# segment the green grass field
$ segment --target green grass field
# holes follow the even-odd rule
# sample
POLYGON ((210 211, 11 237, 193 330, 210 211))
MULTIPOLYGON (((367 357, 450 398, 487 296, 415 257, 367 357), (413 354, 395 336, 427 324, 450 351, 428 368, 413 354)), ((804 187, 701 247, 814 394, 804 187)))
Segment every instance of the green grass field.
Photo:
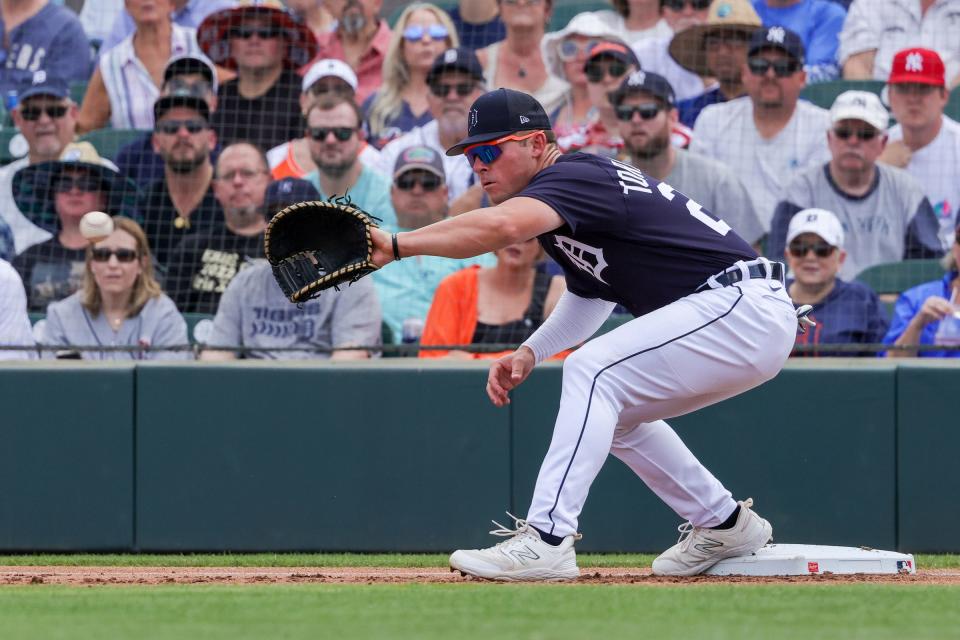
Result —
MULTIPOLYGON (((960 638, 960 587, 899 584, 825 584, 763 585, 706 584, 683 586, 567 584, 563 585, 518 585, 466 582, 450 584, 413 584, 191 585, 76 587, 41 585, 0 587, 0 638, 135 638, 140 639, 265 638, 490 639, 500 637, 542 639, 642 638, 875 639, 898 638, 960 638)), ((0 556, 0 565, 245 566, 388 566, 443 567, 447 557, 442 555, 226 554, 222 555, 64 555, 0 556)), ((651 555, 580 555, 580 566, 649 566, 651 555)), ((917 556, 920 568, 960 568, 960 556, 917 556)))

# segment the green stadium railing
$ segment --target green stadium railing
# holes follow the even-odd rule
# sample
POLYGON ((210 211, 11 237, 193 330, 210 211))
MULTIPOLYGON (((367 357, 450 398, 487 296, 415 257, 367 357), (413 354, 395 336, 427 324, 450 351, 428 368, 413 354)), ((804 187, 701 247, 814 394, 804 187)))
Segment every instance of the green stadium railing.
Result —
POLYGON ((100 156, 115 161, 117 155, 120 149, 127 144, 142 137, 147 131, 136 129, 108 129, 102 129, 94 130, 80 136, 79 140, 90 142, 97 150, 100 156))
POLYGON ((838 95, 849 90, 869 91, 879 96, 886 82, 878 80, 837 80, 806 85, 799 96, 822 108, 829 109, 838 95))
POLYGON ((78 106, 82 104, 88 84, 88 81, 75 81, 70 84, 69 91, 71 100, 77 104, 78 106))
POLYGON ((876 265, 868 268, 858 274, 855 279, 868 285, 882 297, 897 296, 908 289, 923 283, 943 278, 944 272, 939 260, 930 260, 907 260, 876 265))
POLYGON ((960 87, 956 87, 951 92, 949 101, 945 108, 945 114, 952 119, 956 121, 960 121, 960 87))

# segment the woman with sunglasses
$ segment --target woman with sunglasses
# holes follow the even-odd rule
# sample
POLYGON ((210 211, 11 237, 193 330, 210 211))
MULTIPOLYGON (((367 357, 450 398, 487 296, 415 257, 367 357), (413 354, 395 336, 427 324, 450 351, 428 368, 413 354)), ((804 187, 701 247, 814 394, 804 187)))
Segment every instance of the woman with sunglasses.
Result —
POLYGON ((113 216, 113 233, 85 249, 83 288, 64 300, 49 305, 43 335, 43 344, 69 346, 93 346, 125 348, 111 351, 85 350, 79 352, 79 358, 99 360, 180 360, 193 358, 190 351, 156 351, 148 350, 188 344, 186 323, 170 298, 163 293, 153 273, 153 264, 145 232, 134 220, 120 216, 113 216))
POLYGON ((958 220, 951 248, 942 260, 941 264, 946 272, 942 279, 922 284, 907 290, 897 300, 889 330, 883 340, 884 344, 903 345, 907 349, 887 351, 887 357, 960 357, 960 350, 946 351, 919 351, 915 345, 941 345, 960 346, 960 220, 958 220))
POLYGON ((177 55, 201 53, 196 38, 196 30, 173 23, 170 15, 174 8, 171 0, 145 2, 141 0, 126 0, 125 5, 135 24, 135 31, 101 57, 88 85, 77 119, 77 132, 81 133, 101 128, 108 125, 117 129, 152 129, 154 123, 153 104, 159 96, 165 66, 170 58, 177 55))
MULTIPOLYGON (((545 255, 534 238, 495 251, 496 265, 492 267, 471 266, 446 277, 437 287, 423 330, 420 346, 489 344, 514 345, 522 343, 539 327, 552 311, 564 290, 563 276, 551 276, 537 267, 545 255)), ((495 359, 510 351, 483 352, 432 350, 420 350, 420 358, 477 359, 495 359)))
POLYGON ((54 234, 49 240, 31 247, 19 255, 13 263, 24 280, 31 312, 43 312, 49 303, 72 294, 81 286, 87 241, 79 231, 80 218, 92 210, 120 211, 132 205, 138 194, 136 184, 120 175, 114 164, 100 157, 89 142, 67 144, 58 162, 30 165, 17 172, 13 179, 13 197, 18 207, 30 221, 54 234))
POLYGON ((506 38, 476 52, 484 69, 486 85, 492 88, 504 87, 525 92, 533 96, 542 104, 549 114, 554 114, 564 103, 568 87, 567 83, 550 72, 546 65, 542 54, 541 45, 552 10, 552 0, 499 0, 500 14, 506 29, 506 38))
POLYGON ((408 5, 399 18, 386 53, 383 66, 383 80, 379 89, 364 101, 362 107, 368 127, 368 140, 378 148, 400 135, 429 122, 433 119, 429 109, 427 76, 436 58, 446 49, 459 46, 459 40, 453 24, 446 12, 432 4, 419 2, 408 5))

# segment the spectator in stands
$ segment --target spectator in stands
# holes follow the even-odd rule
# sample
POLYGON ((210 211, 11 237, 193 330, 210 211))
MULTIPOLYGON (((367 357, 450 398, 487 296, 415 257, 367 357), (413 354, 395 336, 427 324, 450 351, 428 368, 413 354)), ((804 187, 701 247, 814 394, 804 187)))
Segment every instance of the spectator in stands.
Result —
POLYGON ((890 142, 879 160, 906 169, 920 184, 931 203, 940 224, 941 242, 944 250, 952 244, 952 231, 957 221, 960 208, 960 182, 957 169, 960 165, 960 124, 942 115, 949 98, 944 85, 944 66, 939 56, 933 50, 916 48, 901 51, 896 54, 888 83, 889 101, 894 116, 899 123, 890 130, 890 142))
POLYGON ((360 148, 363 141, 362 120, 358 107, 353 102, 342 101, 334 103, 318 103, 312 106, 306 115, 310 151, 317 169, 303 177, 317 188, 322 199, 347 195, 354 204, 382 221, 384 227, 396 226, 396 216, 389 198, 389 181, 379 173, 363 165, 359 159, 360 148))
POLYGON ((359 79, 356 98, 360 104, 380 86, 382 81, 382 70, 392 34, 386 20, 379 19, 379 14, 382 7, 382 0, 327 0, 327 6, 338 21, 336 30, 319 39, 319 48, 318 59, 333 58, 344 60, 354 71, 359 79))
MULTIPOLYGON (((249 349, 244 355, 248 358, 265 359, 322 359, 345 360, 365 359, 373 355, 370 350, 354 349, 350 347, 375 347, 381 344, 381 314, 372 279, 364 278, 338 291, 330 290, 317 298, 298 305, 288 301, 274 278, 270 264, 262 260, 243 270, 233 279, 221 298, 208 343, 211 349, 237 347, 249 349)), ((232 360, 239 355, 234 351, 205 350, 200 357, 204 360, 232 360)))
POLYGON ((447 14, 436 6, 428 3, 413 3, 406 8, 399 18, 386 53, 383 69, 383 84, 364 101, 361 110, 366 116, 368 138, 375 147, 381 148, 388 142, 416 127, 426 125, 433 117, 429 110, 427 77, 437 56, 447 49, 458 46, 458 37, 447 14))
POLYGON ((866 268, 877 264, 915 258, 935 258, 943 254, 939 236, 939 225, 932 208, 917 181, 905 171, 876 162, 886 143, 885 129, 890 117, 875 93, 848 90, 837 97, 830 111, 832 126, 826 136, 831 155, 829 162, 811 168, 793 177, 774 213, 768 245, 768 255, 777 259, 784 253, 788 226, 798 210, 810 208, 826 209, 837 215, 846 231, 846 258, 842 265, 841 276, 850 281, 866 268))
POLYGON ((166 288, 181 311, 214 314, 221 295, 234 276, 254 260, 264 256, 263 237, 269 216, 283 205, 298 201, 319 199, 319 195, 309 182, 290 178, 275 182, 271 181, 266 159, 261 150, 249 143, 240 142, 226 147, 217 160, 214 192, 223 213, 223 226, 185 238, 169 259, 169 271, 166 288))
POLYGON ((631 45, 645 39, 668 37, 671 33, 671 29, 662 16, 660 10, 661 4, 660 0, 613 0, 614 10, 601 10, 593 13, 616 32, 617 37, 631 45))
MULTIPOLYGON (((960 263, 960 225, 958 223, 950 250, 945 256, 942 263, 946 274, 941 280, 921 284, 904 292, 897 301, 889 330, 883 340, 884 344, 905 345, 960 345, 960 274, 958 270, 960 263)), ((921 351, 914 349, 887 351, 887 357, 960 357, 960 350, 950 351, 921 351)))
POLYGON ((84 250, 83 288, 67 298, 50 304, 47 311, 43 340, 46 344, 68 346, 140 347, 134 350, 116 351, 82 351, 79 357, 96 360, 177 360, 192 359, 192 352, 184 350, 175 351, 151 350, 188 344, 186 323, 171 299, 164 294, 153 273, 153 264, 147 238, 142 228, 134 220, 121 216, 113 216, 114 230, 109 236, 84 250))
POLYGON ((503 40, 490 45, 476 52, 484 68, 485 83, 491 88, 509 88, 525 92, 536 98, 551 117, 563 104, 568 88, 567 83, 549 73, 542 56, 541 45, 552 8, 552 0, 499 0, 501 18, 506 28, 506 36, 503 40))
MULTIPOLYGON (((300 104, 305 116, 312 106, 321 102, 331 104, 341 100, 353 102, 357 85, 357 79, 352 69, 343 61, 334 59, 327 59, 314 62, 303 78, 300 104)), ((310 154, 309 136, 304 135, 266 151, 274 180, 289 177, 300 178, 317 169, 310 154)), ((364 139, 361 143, 360 160, 365 166, 375 169, 379 168, 380 153, 364 139)))
POLYGON ((337 25, 337 20, 327 8, 325 0, 285 0, 284 3, 296 20, 306 25, 314 34, 318 41, 327 34, 336 29, 337 25))
POLYGON ((155 105, 156 123, 153 138, 154 149, 164 159, 164 178, 154 183, 144 191, 138 209, 144 220, 144 227, 152 244, 153 254, 162 267, 166 268, 173 251, 185 237, 221 227, 223 223, 219 206, 214 196, 212 186, 214 171, 210 155, 217 142, 217 135, 209 126, 209 108, 206 101, 193 95, 190 91, 178 90, 157 100, 155 105))
POLYGON ((506 29, 499 15, 499 0, 459 0, 458 5, 453 7, 449 11, 449 15, 457 30, 461 45, 465 48, 473 50, 481 49, 506 38, 506 29))
MULTIPOLYGON (((880 344, 889 324, 876 292, 860 282, 848 282, 837 276, 847 255, 844 249, 844 232, 840 221, 828 210, 811 208, 797 212, 789 222, 785 256, 793 278, 787 280, 788 291, 795 306, 812 305, 811 319, 817 323, 796 338, 797 345, 856 344, 880 344)), ((868 353, 840 352, 822 352, 818 349, 806 355, 833 356, 873 355, 868 353)))
MULTIPOLYGON (((207 16, 216 12, 231 8, 237 5, 236 0, 172 0, 173 8, 171 19, 174 24, 196 30, 207 16)), ((133 34, 137 26, 135 21, 128 10, 122 8, 113 22, 109 33, 99 47, 99 53, 102 55, 133 34)), ((90 4, 89 0, 85 5, 90 4)))
POLYGON ((412 146, 427 146, 439 152, 443 161, 449 198, 453 200, 468 190, 477 181, 468 161, 462 156, 447 156, 445 151, 467 135, 469 109, 473 102, 484 93, 483 72, 477 57, 472 51, 461 48, 447 50, 436 59, 427 79, 430 88, 429 103, 433 120, 422 127, 417 128, 386 145, 381 152, 379 171, 384 175, 392 175, 400 152, 412 146))
POLYGON ((752 37, 748 50, 748 60, 741 74, 749 96, 706 107, 697 119, 691 149, 721 161, 740 175, 752 197, 755 211, 767 231, 783 189, 793 176, 812 166, 818 165, 830 158, 823 134, 829 126, 829 112, 797 98, 805 83, 803 44, 795 33, 781 27, 759 28, 752 37))
MULTIPOLYGON (((563 276, 550 276, 546 271, 537 269, 537 263, 543 258, 543 251, 535 238, 509 246, 494 252, 498 261, 494 267, 471 266, 444 278, 437 287, 423 331, 421 346, 440 345, 503 344, 517 345, 523 342, 539 327, 552 311, 565 288, 563 276)), ((420 358, 498 358, 505 352, 489 353, 473 353, 463 350, 420 350, 420 358)))
POLYGON ((0 218, 9 228, 13 235, 16 254, 21 253, 31 246, 44 242, 52 237, 50 232, 39 227, 26 218, 16 205, 13 196, 13 176, 25 166, 58 160, 66 145, 74 141, 77 107, 69 97, 68 87, 64 81, 53 76, 42 77, 38 74, 35 81, 21 88, 19 104, 11 113, 14 125, 18 128, 28 144, 28 155, 0 168, 0 214, 0 218))
POLYGON ((219 104, 210 121, 222 144, 227 145, 239 140, 249 141, 266 150, 294 138, 303 127, 299 101, 301 79, 296 70, 312 58, 316 50, 316 42, 312 32, 304 25, 294 21, 277 0, 271 0, 211 14, 201 25, 198 35, 201 48, 214 63, 236 71, 236 77, 221 84, 218 91, 219 104))
MULTIPOLYGON (((22 280, 19 274, 6 260, 0 259, 0 346, 23 347, 34 346, 34 340, 27 310, 27 300, 22 280)), ((19 360, 32 359, 35 355, 33 351, 27 350, 0 350, 0 360, 19 360)))
POLYGON ((957 16, 960 11, 960 0, 904 0, 893 2, 886 0, 855 0, 851 5, 840 36, 838 56, 845 79, 869 79, 886 80, 894 70, 892 62, 896 53, 906 48, 924 46, 936 51, 945 63, 948 89, 960 84, 960 40, 957 36, 957 16))
POLYGON ((49 240, 31 247, 19 255, 13 263, 25 281, 30 311, 43 311, 49 303, 64 298, 80 288, 84 271, 85 252, 88 242, 79 229, 80 219, 89 211, 124 211, 136 197, 136 186, 121 176, 114 165, 108 160, 101 158, 89 142, 67 144, 58 161, 30 165, 18 171, 13 180, 14 201, 29 219, 54 232, 49 240))
POLYGON ((160 78, 169 59, 174 56, 199 53, 195 30, 171 23, 172 0, 125 0, 125 5, 136 25, 136 30, 108 52, 100 57, 99 63, 90 80, 80 110, 77 126, 80 133, 109 126, 118 129, 152 129, 154 122, 152 106, 160 94, 160 78))
MULTIPOLYGON (((207 103, 211 114, 217 110, 217 93, 218 85, 216 71, 211 61, 201 53, 173 56, 164 69, 161 96, 171 95, 171 93, 189 94, 202 99, 207 103)), ((122 147, 117 153, 116 162, 122 174, 144 188, 164 177, 164 160, 154 149, 152 132, 148 132, 138 139, 122 147)), ((214 162, 219 149, 214 148, 211 153, 214 162)))
POLYGON ((546 35, 543 44, 544 59, 549 73, 565 80, 570 88, 566 95, 564 104, 552 119, 553 128, 562 150, 582 146, 585 130, 595 109, 588 92, 588 83, 584 68, 592 48, 600 42, 615 37, 613 31, 592 12, 584 12, 574 17, 564 29, 546 35))
POLYGON ((754 7, 765 26, 781 26, 789 29, 799 35, 805 50, 805 70, 808 82, 813 83, 835 79, 840 75, 837 60, 838 39, 847 13, 842 5, 832 0, 753 0, 754 7))
MULTIPOLYGON (((670 45, 681 33, 706 22, 710 12, 711 0, 661 0, 661 15, 670 27, 672 34, 654 38, 646 38, 633 44, 633 49, 644 71, 652 71, 666 78, 673 88, 678 101, 700 95, 713 80, 694 73, 677 63, 670 54, 670 45)), ((715 0, 714 5, 726 1, 728 8, 723 12, 728 14, 730 4, 729 0, 715 0)), ((690 46, 701 47, 701 38, 696 38, 690 46)), ((737 0, 744 3, 748 0, 737 0)))
POLYGON ((43 82, 47 76, 56 76, 68 83, 86 81, 90 75, 92 64, 92 54, 82 26, 72 11, 47 0, 6 0, 0 4, 0 32, 3 36, 2 50, 3 56, 0 60, 0 94, 6 100, 10 94, 30 85, 43 82))
POLYGON ((612 157, 618 156, 623 150, 623 139, 619 136, 617 115, 609 99, 609 94, 618 88, 625 77, 639 69, 640 65, 633 52, 626 44, 618 41, 603 41, 595 45, 591 50, 584 69, 587 80, 588 95, 594 107, 590 120, 580 136, 567 136, 561 149, 565 152, 576 151, 584 151, 612 157))
POLYGON ((711 4, 708 17, 704 24, 691 27, 676 35, 670 43, 669 53, 676 62, 698 76, 716 78, 716 83, 697 96, 686 99, 679 98, 678 107, 680 122, 689 127, 693 127, 702 109, 708 105, 725 102, 747 94, 742 79, 742 71, 747 62, 747 48, 752 35, 762 23, 748 0, 714 0, 711 4))
MULTIPOLYGON (((381 305, 384 322, 390 327, 394 343, 418 341, 436 287, 444 277, 474 264, 488 264, 488 257, 454 260, 429 256, 417 256, 397 263, 398 270, 379 270, 372 275, 381 305)), ((413 146, 402 151, 396 160, 391 191, 391 201, 397 216, 397 231, 408 231, 439 221, 447 216, 448 209, 447 190, 442 158, 443 154, 432 148, 423 146, 413 146)))
POLYGON ((716 161, 696 153, 677 149, 670 143, 672 126, 677 122, 677 112, 672 88, 664 77, 640 69, 632 73, 610 97, 617 114, 619 125, 619 134, 625 142, 626 160, 646 174, 670 185, 727 223, 742 237, 755 245, 764 234, 764 229, 756 215, 749 195, 743 184, 731 170, 716 161))

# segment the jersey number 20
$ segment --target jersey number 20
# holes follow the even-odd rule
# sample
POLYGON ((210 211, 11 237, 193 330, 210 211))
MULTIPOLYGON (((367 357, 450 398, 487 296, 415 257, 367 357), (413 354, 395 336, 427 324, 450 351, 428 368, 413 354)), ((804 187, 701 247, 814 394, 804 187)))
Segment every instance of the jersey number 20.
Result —
MULTIPOLYGON (((732 228, 722 220, 714 218, 704 211, 700 204, 688 198, 686 203, 686 207, 690 215, 715 231, 722 236, 725 236, 732 228)), ((666 183, 660 182, 657 186, 659 192, 663 197, 669 201, 673 201, 675 194, 674 188, 666 183)))

